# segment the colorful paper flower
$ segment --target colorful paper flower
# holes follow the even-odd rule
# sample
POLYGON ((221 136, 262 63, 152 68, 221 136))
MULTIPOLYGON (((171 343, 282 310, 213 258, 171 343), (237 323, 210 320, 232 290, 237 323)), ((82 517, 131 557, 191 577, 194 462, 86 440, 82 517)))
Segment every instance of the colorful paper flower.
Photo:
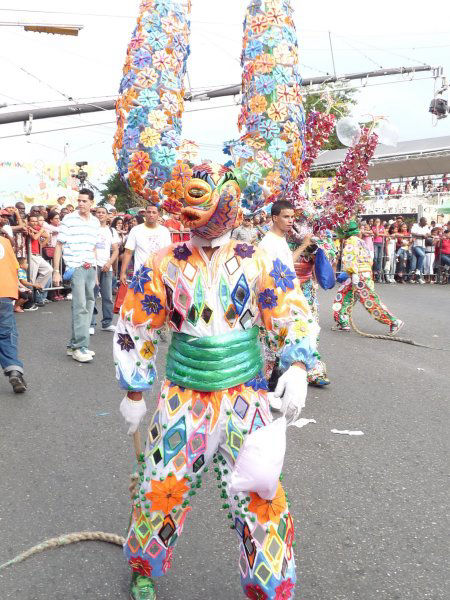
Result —
POLYGON ((174 249, 174 257, 178 260, 180 260, 187 261, 188 259, 192 254, 191 250, 190 250, 186 244, 181 244, 183 245, 176 246, 174 249))
POLYGON ((255 60, 254 67, 256 73, 260 73, 267 74, 271 73, 271 72, 275 66, 276 62, 274 58, 271 54, 265 53, 255 60))
POLYGON ((165 196, 169 199, 173 200, 177 200, 184 197, 184 190, 183 186, 180 181, 171 180, 163 185, 163 192, 165 196))
POLYGON ((189 165, 185 164, 179 161, 175 166, 172 171, 172 179, 179 181, 184 185, 192 178, 193 172, 189 165))
POLYGON ((160 101, 159 93, 157 91, 148 89, 143 89, 138 96, 138 100, 141 105, 151 110, 157 107, 160 101))
POLYGON ((290 289, 294 289, 294 281, 297 275, 289 269, 289 267, 283 264, 280 259, 275 259, 273 262, 273 269, 270 273, 270 275, 274 280, 275 286, 281 288, 283 292, 286 292, 288 288, 290 289))
POLYGON ((158 79, 158 75, 155 69, 148 67, 140 71, 137 77, 136 82, 140 87, 145 88, 151 88, 156 83, 158 79))
POLYGON ((182 207, 183 207, 182 203, 178 200, 174 199, 168 199, 164 201, 163 206, 164 210, 169 213, 176 214, 180 213, 182 207))
POLYGON ((260 586, 256 584, 247 584, 245 588, 245 593, 247 598, 251 600, 267 600, 268 596, 260 586))
POLYGON ((290 68, 283 66, 279 65, 274 68, 271 74, 277 84, 287 84, 291 83, 291 77, 292 71, 290 68))
POLYGON ((143 311, 149 316, 152 314, 159 314, 163 308, 160 300, 157 296, 153 295, 145 294, 144 299, 140 301, 143 311))
POLYGON ((151 127, 146 127, 142 132, 140 136, 140 140, 143 145, 147 147, 153 147, 159 144, 161 139, 160 133, 151 127))
POLYGON ((249 107, 252 112, 257 113, 257 114, 262 113, 266 110, 267 106, 267 101, 264 95, 258 94, 251 98, 249 102, 249 107))
POLYGON ((117 342, 119 346, 120 346, 122 351, 130 352, 135 346, 134 342, 131 337, 128 333, 122 334, 119 333, 117 337, 117 342))
POLYGON ((262 498, 255 492, 250 492, 250 496, 251 500, 248 506, 249 511, 256 515, 259 523, 264 524, 270 521, 271 523, 279 524, 281 516, 286 509, 287 505, 284 490, 279 482, 275 497, 271 500, 266 500, 262 498))
POLYGON ((268 147, 268 152, 276 159, 280 159, 286 151, 288 147, 287 143, 285 141, 278 138, 274 138, 270 143, 268 147))
MULTIPOLYGON (((264 168, 272 168, 274 165, 274 159, 268 152, 261 150, 256 155, 256 161, 264 168)), ((270 145, 269 147, 269 151, 270 153, 270 145)), ((274 157, 277 158, 277 156, 274 157)))
POLYGON ((150 187, 154 189, 160 187, 166 182, 168 178, 168 174, 165 170, 160 168, 153 165, 149 170, 146 178, 150 187))
POLYGON ((161 100, 162 104, 166 110, 170 112, 174 112, 174 113, 178 111, 179 104, 177 95, 172 92, 166 91, 168 92, 163 93, 162 96, 161 100))
POLYGON ((155 351, 155 347, 152 341, 146 341, 142 346, 142 347, 140 351, 140 355, 146 360, 150 360, 154 355, 155 351))
POLYGON ((151 483, 151 491, 146 494, 146 496, 152 503, 151 509, 153 512, 161 510, 165 516, 169 514, 172 509, 182 504, 184 495, 188 492, 189 488, 184 479, 178 481, 175 475, 169 474, 164 481, 152 480, 151 483))
POLYGON ((133 59, 133 65, 137 67, 138 69, 142 69, 151 65, 152 61, 151 55, 145 50, 141 49, 136 52, 135 53, 133 59))
POLYGON ((235 246, 234 251, 235 255, 236 255, 242 258, 251 258, 255 251, 254 246, 246 243, 240 243, 235 246))
POLYGON ((282 581, 280 585, 276 587, 275 592, 275 600, 291 600, 293 592, 295 585, 289 577, 287 580, 282 581))
POLYGON ((270 309, 275 308, 278 304, 278 298, 275 294, 274 290, 270 289, 266 289, 259 294, 259 302, 261 305, 262 309, 270 309))
POLYGON ((129 148, 136 147, 139 141, 139 129, 137 128, 127 127, 123 136, 123 145, 127 148, 129 148))
POLYGON ((149 46, 154 50, 160 50, 164 49, 167 45, 168 41, 168 36, 163 32, 155 29, 151 29, 149 33, 146 41, 149 46))
POLYGON ((180 136, 175 130, 171 129, 172 130, 165 131, 163 132, 161 140, 162 144, 168 146, 172 148, 175 148, 179 146, 180 142, 181 141, 180 136))
POLYGON ((278 122, 286 120, 288 115, 287 106, 279 102, 276 102, 271 104, 267 111, 269 118, 273 120, 278 122))
POLYGON ((141 125, 145 124, 147 121, 147 112, 142 107, 138 106, 130 110, 128 117, 128 126, 132 128, 137 128, 141 125))
POLYGON ((160 131, 167 125, 168 117, 163 110, 155 110, 150 112, 148 116, 148 122, 152 125, 155 130, 160 131))
POLYGON ((152 573, 152 568, 149 561, 145 560, 141 557, 137 556, 139 557, 134 557, 130 558, 129 563, 130 566, 133 571, 139 573, 139 574, 147 577, 151 577, 152 573))
POLYGON ((264 390, 268 390, 268 383, 261 370, 254 378, 249 381, 245 383, 245 386, 250 387, 255 391, 264 390))
POLYGON ((245 173, 247 177, 248 182, 251 183, 256 183, 261 179, 262 175, 260 167, 254 162, 249 162, 244 166, 243 170, 245 173))
POLYGON ((151 161, 149 156, 146 152, 140 151, 132 154, 131 157, 131 165, 133 169, 138 173, 142 175, 146 174, 151 164, 151 161))
POLYGON ((247 59, 254 59, 258 56, 263 53, 263 47, 262 43, 258 40, 254 39, 250 40, 246 47, 244 52, 246 60, 247 59))
POLYGON ((261 40, 264 44, 270 48, 273 48, 282 41, 282 35, 280 31, 274 28, 271 28, 262 35, 261 40))
POLYGON ((176 150, 168 147, 159 145, 155 147, 152 151, 152 155, 155 162, 159 163, 165 167, 172 168, 172 167, 176 160, 176 150))
POLYGON ((139 293, 143 294, 144 290, 145 284, 151 281, 151 275, 152 269, 143 265, 134 275, 130 284, 129 283, 129 288, 134 290, 134 294, 139 293))
POLYGON ((264 95, 269 95, 275 88, 275 81, 271 76, 267 75, 263 75, 256 79, 255 84, 255 88, 258 93, 264 95))

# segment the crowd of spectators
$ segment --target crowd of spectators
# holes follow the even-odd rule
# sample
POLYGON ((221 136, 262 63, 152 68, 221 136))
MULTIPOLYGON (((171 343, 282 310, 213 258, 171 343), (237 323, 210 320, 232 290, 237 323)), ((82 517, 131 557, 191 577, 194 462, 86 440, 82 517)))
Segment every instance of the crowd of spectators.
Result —
POLYGON ((361 221, 361 237, 368 247, 373 257, 373 269, 375 282, 384 283, 406 283, 433 284, 438 281, 445 284, 449 282, 450 258, 450 221, 446 224, 437 224, 433 220, 428 226, 427 219, 422 217, 418 223, 408 223, 404 221, 403 217, 399 216, 396 220, 382 221, 378 218, 361 221))
MULTIPOLYGON (((70 284, 52 285, 52 266, 60 225, 65 216, 75 210, 75 205, 67 201, 67 197, 61 196, 52 206, 32 205, 28 210, 24 202, 5 201, 0 212, 0 234, 11 242, 20 266, 19 275, 19 290, 20 296, 15 305, 15 312, 35 311, 49 303, 71 299, 70 284)), ((137 209, 136 214, 119 213, 116 208, 116 196, 110 195, 107 200, 91 210, 92 214, 101 213, 119 248, 119 252, 112 265, 113 292, 116 292, 120 284, 121 267, 129 234, 133 228, 144 223, 145 208, 137 209)), ((189 233, 176 219, 160 217, 160 222, 168 229, 173 242, 183 241, 189 239, 189 233)), ((133 271, 133 260, 130 260, 128 271, 131 278, 133 271)), ((64 273, 64 263, 61 263, 61 272, 64 273)))
POLYGON ((397 199, 403 196, 412 195, 430 195, 440 193, 446 193, 450 192, 450 183, 447 173, 441 176, 433 178, 431 176, 418 178, 417 176, 413 178, 394 182, 389 179, 371 184, 368 190, 369 194, 374 196, 378 199, 391 198, 397 199))

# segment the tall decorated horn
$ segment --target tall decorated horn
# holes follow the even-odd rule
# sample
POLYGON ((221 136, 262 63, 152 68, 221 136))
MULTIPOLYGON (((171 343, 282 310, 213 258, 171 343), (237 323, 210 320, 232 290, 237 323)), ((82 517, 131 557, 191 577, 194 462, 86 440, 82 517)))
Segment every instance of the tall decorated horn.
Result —
POLYGON ((302 167, 304 119, 301 94, 297 39, 290 0, 251 0, 248 5, 244 26, 242 61, 243 70, 242 81, 242 106, 238 126, 244 133, 238 142, 232 142, 227 146, 235 164, 234 171, 244 192, 243 207, 250 211, 256 210, 266 203, 279 199, 292 179, 297 179, 302 167))
POLYGON ((161 186, 171 179, 171 173, 179 156, 196 159, 196 147, 190 142, 182 143, 180 138, 184 99, 184 81, 189 50, 190 26, 189 22, 190 2, 143 0, 140 6, 138 21, 129 45, 116 107, 117 127, 113 148, 120 176, 137 194, 154 203, 159 203, 161 186))

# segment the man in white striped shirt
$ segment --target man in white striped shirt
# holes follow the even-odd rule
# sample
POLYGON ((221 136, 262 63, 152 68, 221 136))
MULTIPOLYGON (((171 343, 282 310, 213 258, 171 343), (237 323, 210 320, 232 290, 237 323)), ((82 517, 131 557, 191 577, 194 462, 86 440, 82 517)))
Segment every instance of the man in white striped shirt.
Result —
POLYGON ((94 289, 96 282, 96 245, 99 240, 100 224, 97 218, 91 215, 90 211, 93 205, 94 195, 90 189, 80 189, 78 203, 78 210, 66 215, 61 223, 54 254, 54 263, 53 280, 55 285, 60 285, 61 277, 59 270, 61 254, 62 253, 67 270, 72 271, 71 283, 72 289, 72 336, 67 348, 67 354, 79 362, 89 362, 93 360, 94 352, 89 350, 89 328, 95 302, 94 289))

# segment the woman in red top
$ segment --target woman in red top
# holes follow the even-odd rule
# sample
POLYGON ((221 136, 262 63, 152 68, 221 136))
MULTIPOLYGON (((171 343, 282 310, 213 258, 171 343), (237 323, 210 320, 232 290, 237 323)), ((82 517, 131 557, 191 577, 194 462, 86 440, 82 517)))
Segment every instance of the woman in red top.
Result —
POLYGON ((450 229, 445 233, 441 243, 440 254, 441 266, 445 267, 445 274, 442 280, 443 285, 448 283, 448 277, 450 265, 450 229))
POLYGON ((383 255, 385 235, 385 229, 381 222, 379 218, 376 218, 373 226, 372 231, 374 235, 373 239, 374 253, 374 278, 376 282, 380 282, 380 276, 382 271, 383 263, 383 255))

